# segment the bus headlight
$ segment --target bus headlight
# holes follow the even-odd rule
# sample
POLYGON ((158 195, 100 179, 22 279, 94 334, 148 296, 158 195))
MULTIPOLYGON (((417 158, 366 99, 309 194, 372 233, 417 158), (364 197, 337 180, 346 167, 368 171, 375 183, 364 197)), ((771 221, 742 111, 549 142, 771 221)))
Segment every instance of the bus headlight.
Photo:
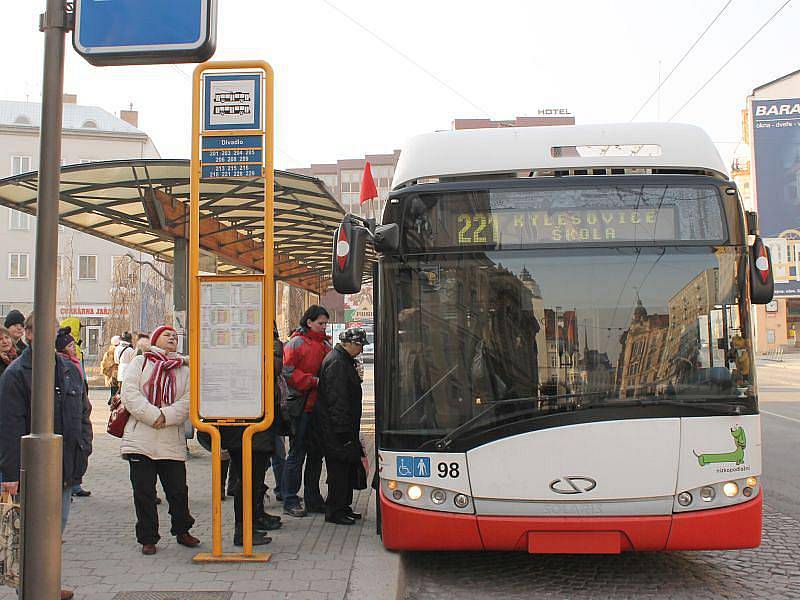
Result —
POLYGON ((700 496, 703 502, 710 502, 714 500, 716 493, 713 487, 709 486, 706 486, 700 489, 700 496))
POLYGON ((757 485, 758 481, 756 477, 749 477, 745 480, 746 486, 747 486, 751 488, 755 487, 757 485))
POLYGON ((723 485, 723 492, 726 496, 730 498, 734 497, 738 494, 739 490, 739 486, 734 482, 728 482, 723 485))
POLYGON ((416 485, 412 485, 408 488, 407 493, 408 497, 412 500, 419 500, 422 496, 422 489, 416 485))
POLYGON ((392 493, 392 495, 395 500, 399 500, 402 498, 403 494, 401 490, 397 489, 395 489, 392 493))
POLYGON ((447 495, 445 491, 437 488, 432 491, 430 496, 433 503, 439 505, 443 504, 446 501, 447 495))
POLYGON ((683 492, 678 495, 678 503, 682 506, 688 506, 692 501, 692 495, 688 492, 683 492))
POLYGON ((396 487, 398 486, 397 481, 391 480, 387 482, 387 485, 388 489, 393 491, 398 488, 396 487))
POLYGON ((459 508, 465 508, 469 503, 469 497, 463 494, 457 494, 454 498, 453 502, 454 502, 455 506, 459 508))

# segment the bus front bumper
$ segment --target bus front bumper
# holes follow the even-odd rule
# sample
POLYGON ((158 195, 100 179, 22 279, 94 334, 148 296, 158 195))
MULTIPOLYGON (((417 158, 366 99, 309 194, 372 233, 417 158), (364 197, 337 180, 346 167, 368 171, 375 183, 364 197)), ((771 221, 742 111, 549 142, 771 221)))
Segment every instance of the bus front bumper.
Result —
POLYGON ((475 550, 524 551, 532 553, 611 554, 627 551, 694 550, 714 550, 752 548, 760 546, 763 498, 763 490, 754 499, 733 506, 661 516, 603 517, 514 517, 466 515, 411 508, 393 502, 380 493, 382 534, 384 547, 394 550, 438 550, 461 551, 475 550))

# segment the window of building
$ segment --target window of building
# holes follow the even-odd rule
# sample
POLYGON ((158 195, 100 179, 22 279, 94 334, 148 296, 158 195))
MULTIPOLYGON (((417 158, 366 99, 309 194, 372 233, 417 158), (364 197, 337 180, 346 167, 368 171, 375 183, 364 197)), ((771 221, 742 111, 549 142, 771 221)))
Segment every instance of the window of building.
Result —
POLYGON ((79 280, 97 280, 97 255, 79 255, 79 280))
POLYGON ((22 253, 9 253, 9 278, 14 279, 27 279, 29 276, 29 255, 22 253))
POLYGON ((26 173, 32 170, 32 158, 29 156, 11 156, 11 175, 17 175, 22 173, 26 173))
POLYGON ((13 209, 9 209, 9 230, 30 230, 31 226, 30 221, 30 215, 13 209))
POLYGON ((770 344, 775 344, 776 339, 775 330, 771 329, 767 329, 767 343, 770 344))
POLYGON ((96 121, 89 119, 85 121, 84 121, 82 125, 83 128, 91 128, 96 129, 98 126, 96 122, 96 121))
POLYGON ((342 193, 360 193, 360 186, 362 171, 346 170, 341 171, 341 189, 342 193))

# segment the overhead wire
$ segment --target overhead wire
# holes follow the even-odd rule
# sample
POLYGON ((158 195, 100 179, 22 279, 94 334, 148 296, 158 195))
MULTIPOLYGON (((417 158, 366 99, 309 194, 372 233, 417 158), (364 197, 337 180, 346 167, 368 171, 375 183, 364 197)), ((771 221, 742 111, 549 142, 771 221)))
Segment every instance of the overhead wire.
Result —
POLYGON ((491 117, 489 111, 471 100, 458 90, 431 71, 389 42, 381 37, 366 26, 328 0, 319 0, 358 27, 359 28, 408 62, 431 78, 446 88, 451 92, 486 116, 491 117))
POLYGON ((635 119, 649 103, 653 98, 661 89, 699 43, 705 35, 718 20, 732 2, 734 0, 728 0, 717 13, 710 23, 706 27, 691 45, 675 65, 672 69, 653 91, 634 114, 629 121, 634 121, 635 119))
POLYGON ((724 68, 734 60, 738 54, 748 46, 759 34, 765 27, 771 23, 792 0, 785 0, 771 16, 741 45, 691 96, 667 121, 670 122, 703 91, 707 85, 711 83, 724 68))

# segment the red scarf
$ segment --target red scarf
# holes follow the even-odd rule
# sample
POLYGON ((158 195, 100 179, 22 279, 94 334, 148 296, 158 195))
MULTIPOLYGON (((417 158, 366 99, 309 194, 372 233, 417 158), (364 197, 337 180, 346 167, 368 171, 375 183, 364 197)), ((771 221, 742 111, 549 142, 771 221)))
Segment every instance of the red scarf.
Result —
POLYGON ((0 352, 0 359, 8 366, 17 356, 16 348, 12 345, 8 353, 4 353, 0 352))
POLYGON ((67 360, 73 363, 77 368, 82 378, 84 378, 84 374, 82 365, 79 359, 73 356, 66 352, 60 352, 59 354, 67 360))
POLYGON ((181 367, 183 363, 182 357, 174 358, 169 358, 160 350, 154 349, 144 353, 144 367, 149 362, 154 362, 154 370, 149 380, 145 385, 144 390, 150 403, 159 408, 172 405, 176 400, 175 396, 176 380, 174 369, 181 367))

